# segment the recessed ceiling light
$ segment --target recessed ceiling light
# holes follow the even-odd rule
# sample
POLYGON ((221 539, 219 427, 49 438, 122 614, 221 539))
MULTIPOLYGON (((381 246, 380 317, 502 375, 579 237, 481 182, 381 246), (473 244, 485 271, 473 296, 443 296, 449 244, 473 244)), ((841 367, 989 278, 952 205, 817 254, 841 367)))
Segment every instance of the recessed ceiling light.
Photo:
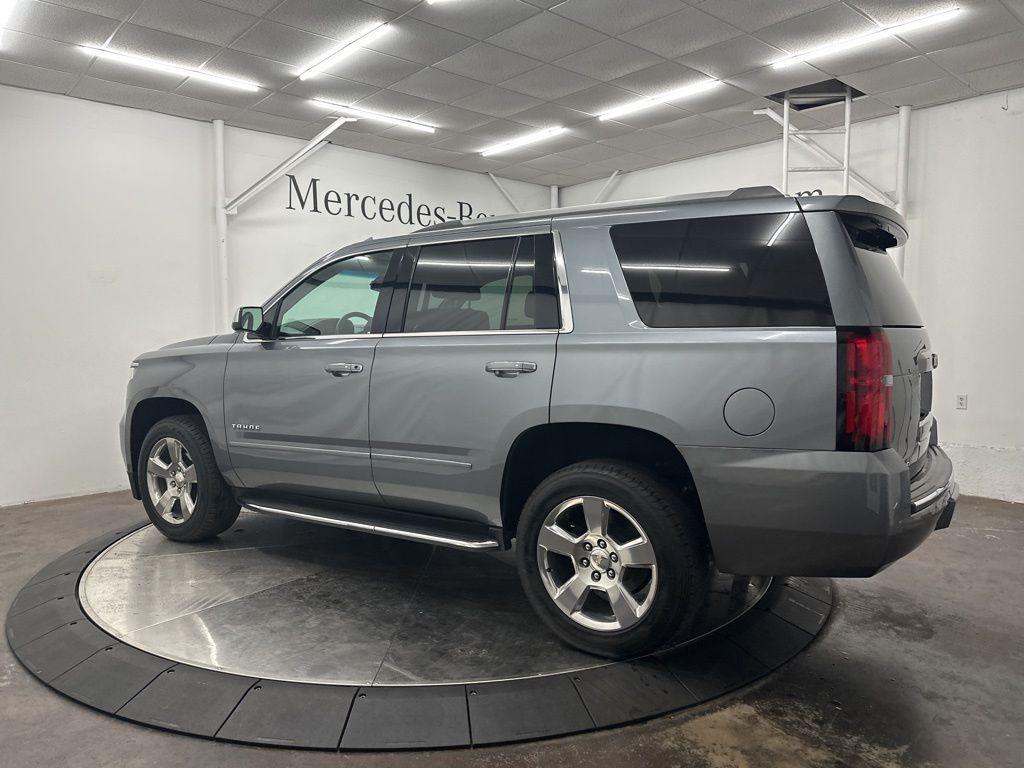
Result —
POLYGON ((780 68, 821 56, 837 53, 866 45, 920 28, 948 21, 960 14, 960 8, 952 8, 944 11, 928 14, 906 22, 848 38, 791 55, 773 62, 772 67, 780 68))
POLYGON ((258 84, 229 77, 222 76, 199 70, 191 69, 156 60, 88 46, 78 46, 81 50, 88 54, 127 65, 200 80, 214 84, 250 91, 256 91, 260 88, 258 84))
POLYGON ((511 150, 519 147, 542 141, 560 134, 568 130, 564 127, 553 127, 527 134, 518 138, 499 143, 486 148, 480 151, 481 156, 488 156, 511 150))
POLYGON ((664 92, 656 95, 635 100, 619 106, 599 115, 599 119, 603 121, 612 119, 656 106, 685 98, 708 90, 720 84, 719 80, 712 79, 664 92))
POLYGON ((432 126, 371 111, 360 108, 340 104, 321 99, 311 99, 310 102, 320 106, 342 114, 370 120, 374 120, 428 133, 434 133, 436 129, 432 126))
POLYGON ((303 67, 299 73, 299 80, 305 80, 330 67, 379 38, 391 29, 387 22, 373 25, 354 37, 340 43, 333 47, 322 56, 303 67))

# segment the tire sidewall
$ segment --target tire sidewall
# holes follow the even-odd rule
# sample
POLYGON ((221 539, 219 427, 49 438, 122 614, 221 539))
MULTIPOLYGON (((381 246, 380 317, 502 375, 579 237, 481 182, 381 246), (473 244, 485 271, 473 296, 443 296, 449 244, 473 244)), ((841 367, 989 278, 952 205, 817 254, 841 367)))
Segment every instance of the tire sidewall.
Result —
POLYGON ((204 447, 172 416, 155 424, 146 435, 139 452, 137 476, 143 504, 152 524, 168 537, 174 539, 192 539, 204 527, 207 517, 216 513, 212 497, 218 483, 222 482, 217 466, 208 466, 204 447), (198 486, 195 510, 187 521, 177 524, 167 522, 155 508, 150 498, 146 468, 153 445, 160 440, 168 437, 173 438, 182 443, 195 467, 198 486))
MULTIPOLYGON (((680 539, 678 532, 665 518, 666 510, 657 508, 627 483, 609 475, 584 468, 575 471, 570 467, 553 475, 541 483, 524 505, 517 536, 517 565, 524 589, 531 604, 548 626, 565 641, 598 655, 619 657, 650 648, 671 635, 686 612, 686 606, 681 604, 682 597, 692 592, 682 558, 697 556, 689 542, 680 539), (575 496, 600 496, 620 506, 638 522, 648 537, 655 551, 658 583, 652 604, 642 619, 627 629, 603 632, 589 629, 577 624, 562 612, 550 597, 541 577, 537 554, 537 542, 540 529, 547 515, 559 504, 575 496)), ((670 499, 683 503, 674 493, 670 499)))

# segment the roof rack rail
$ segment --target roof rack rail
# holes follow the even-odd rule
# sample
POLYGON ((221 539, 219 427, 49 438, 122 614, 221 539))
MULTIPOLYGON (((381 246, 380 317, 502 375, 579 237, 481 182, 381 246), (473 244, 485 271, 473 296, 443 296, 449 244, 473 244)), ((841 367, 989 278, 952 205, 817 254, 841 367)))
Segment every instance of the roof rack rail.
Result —
POLYGON ((450 220, 420 228, 414 231, 414 233, 420 233, 445 230, 458 228, 463 226, 463 221, 458 219, 454 220, 450 220))
POLYGON ((782 192, 773 186, 755 186, 751 187, 738 188, 727 196, 730 198, 744 198, 767 197, 779 197, 784 196, 782 192))

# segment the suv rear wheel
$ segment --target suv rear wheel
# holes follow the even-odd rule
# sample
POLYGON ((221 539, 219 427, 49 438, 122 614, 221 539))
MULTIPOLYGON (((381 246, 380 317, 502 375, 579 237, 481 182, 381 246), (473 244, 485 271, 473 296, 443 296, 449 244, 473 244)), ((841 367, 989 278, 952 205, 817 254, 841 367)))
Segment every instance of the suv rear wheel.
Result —
POLYGON ((653 650, 666 641, 680 628, 691 623, 705 602, 709 567, 703 529, 696 514, 672 488, 642 467, 619 461, 585 461, 553 473, 537 487, 525 504, 517 530, 517 555, 520 578, 530 602, 551 630, 567 643, 591 653, 608 657, 625 657, 653 650))
POLYGON ((231 526, 237 518, 240 510, 216 465, 211 446, 200 417, 194 416, 173 416, 160 421, 149 430, 140 450, 137 471, 144 506, 151 521, 167 538, 178 541, 194 542, 215 537, 231 526))

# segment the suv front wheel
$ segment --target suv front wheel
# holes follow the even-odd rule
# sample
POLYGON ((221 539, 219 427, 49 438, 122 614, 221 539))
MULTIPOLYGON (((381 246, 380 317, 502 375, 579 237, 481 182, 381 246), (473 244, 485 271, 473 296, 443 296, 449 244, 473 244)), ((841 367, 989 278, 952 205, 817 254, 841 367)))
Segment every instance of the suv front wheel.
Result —
POLYGON ((154 425, 145 436, 139 455, 137 473, 143 504, 151 521, 167 538, 178 541, 193 542, 215 537, 235 523, 240 509, 218 469, 201 417, 182 415, 165 418, 154 425))
POLYGON ((696 617, 705 600, 709 567, 703 529, 695 513, 672 487, 640 466, 618 461, 584 461, 553 473, 537 487, 525 504, 517 530, 517 555, 520 578, 529 601, 551 630, 567 643, 599 656, 626 657, 654 650, 696 617))

